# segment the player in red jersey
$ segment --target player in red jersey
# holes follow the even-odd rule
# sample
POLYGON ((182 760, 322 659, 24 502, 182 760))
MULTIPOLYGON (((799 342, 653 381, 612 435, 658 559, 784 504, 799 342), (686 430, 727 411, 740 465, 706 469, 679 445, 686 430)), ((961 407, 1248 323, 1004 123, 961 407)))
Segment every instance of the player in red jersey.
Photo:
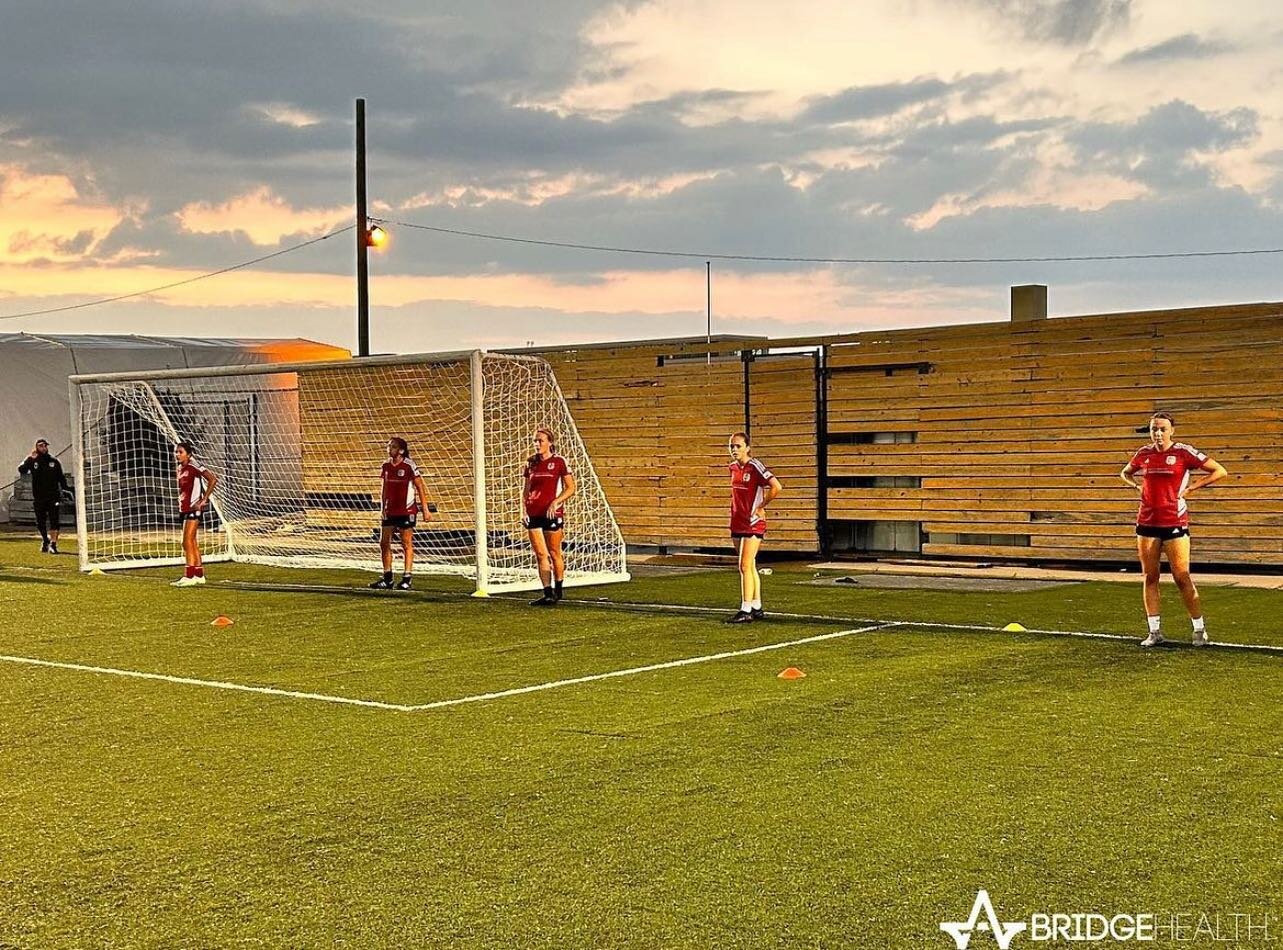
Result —
POLYGON ((752 457, 747 433, 737 431, 729 440, 728 449, 732 459, 729 468, 731 491, 730 533, 737 547, 741 595, 740 609, 726 621, 732 623, 745 623, 764 618, 761 599, 761 586, 756 564, 757 554, 766 532, 765 507, 784 490, 780 482, 761 461, 752 457))
POLYGON ((401 437, 391 437, 387 444, 388 460, 383 463, 381 471, 381 526, 380 545, 383 573, 380 579, 369 585, 373 590, 411 590, 414 559, 413 536, 418 514, 422 513, 425 520, 430 520, 432 510, 427 498, 426 486, 417 467, 410 457, 408 442, 401 437), (394 529, 398 533, 403 548, 404 572, 401 580, 394 585, 392 566, 392 538, 394 529))
POLYGON ((217 484, 219 477, 195 461, 193 448, 190 442, 184 440, 175 444, 174 455, 177 466, 176 476, 178 484, 180 517, 182 525, 182 542, 185 564, 185 573, 183 577, 173 582, 173 586, 186 587, 206 584, 198 538, 198 532, 204 511, 217 484))
POLYGON ((1226 469, 1216 461, 1186 444, 1173 442, 1174 420, 1170 414, 1159 412, 1150 419, 1151 443, 1140 448, 1120 473, 1123 481, 1140 492, 1141 497, 1136 528, 1138 554, 1144 574, 1143 598, 1148 622, 1148 635, 1140 645, 1151 648, 1165 641, 1160 628, 1160 558, 1165 551, 1173 578, 1180 591, 1193 625, 1193 645, 1205 646, 1208 642, 1198 591, 1189 574, 1190 554, 1189 517, 1185 496, 1225 477, 1226 469), (1191 482, 1189 474, 1192 470, 1208 473, 1191 482))
POLYGON ((525 516, 523 520, 537 561, 543 596, 532 602, 532 606, 553 607, 562 597, 565 569, 562 547, 564 524, 564 502, 575 494, 577 486, 566 460, 554 451, 555 437, 550 429, 541 427, 535 433, 535 453, 529 457, 523 470, 525 516))

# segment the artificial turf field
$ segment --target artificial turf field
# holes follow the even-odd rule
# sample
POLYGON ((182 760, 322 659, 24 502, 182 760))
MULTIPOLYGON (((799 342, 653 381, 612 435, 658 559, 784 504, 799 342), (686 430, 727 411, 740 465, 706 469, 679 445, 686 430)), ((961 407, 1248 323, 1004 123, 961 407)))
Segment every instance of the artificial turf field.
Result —
MULTIPOLYGON (((75 558, 42 556, 26 538, 0 544, 0 947, 953 947, 938 923, 965 919, 979 888, 987 888, 1001 917, 1020 920, 1037 911, 1273 914, 1272 940, 1283 939, 1283 653, 1258 650, 1141 649, 1137 585, 1083 583, 1015 593, 815 587, 811 569, 779 565, 764 585, 768 609, 834 617, 725 626, 719 613, 573 603, 535 612, 521 599, 470 599, 463 584, 419 578, 414 594, 370 594, 365 574, 210 565, 210 586, 176 591, 173 568, 89 578, 75 572, 75 558), (416 711, 345 704, 335 698, 414 706, 864 628, 866 618, 906 623, 765 651, 416 711), (316 694, 306 698, 15 662, 16 657, 316 694), (917 626, 912 621, 1131 634, 1130 641, 917 626), (804 680, 777 679, 786 666, 804 669, 804 680), (273 585, 317 585, 335 590, 281 590, 273 585)), ((1283 648, 1283 592, 1203 587, 1212 639, 1283 648)), ((711 569, 567 592, 575 600, 734 607, 735 573, 711 569)), ((1164 585, 1168 635, 1189 636, 1173 587, 1164 585)), ((997 946, 989 934, 975 933, 971 947, 997 946)))

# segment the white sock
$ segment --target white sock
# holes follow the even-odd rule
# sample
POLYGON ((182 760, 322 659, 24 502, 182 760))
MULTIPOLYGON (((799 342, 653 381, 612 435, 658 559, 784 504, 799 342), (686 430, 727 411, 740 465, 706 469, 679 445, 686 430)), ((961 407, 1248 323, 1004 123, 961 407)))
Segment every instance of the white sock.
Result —
POLYGON ((1150 633, 1157 633, 1160 629, 1160 616, 1147 616, 1148 628, 1150 633))
POLYGON ((750 605, 753 609, 760 610, 762 606, 760 598, 757 598, 752 601, 750 605))
POLYGON ((740 611, 746 613, 751 611, 752 607, 751 603, 747 601, 742 601, 740 607, 740 611))
POLYGON ((1196 633, 1203 632, 1205 628, 1204 623, 1204 617, 1192 618, 1193 630, 1196 633))

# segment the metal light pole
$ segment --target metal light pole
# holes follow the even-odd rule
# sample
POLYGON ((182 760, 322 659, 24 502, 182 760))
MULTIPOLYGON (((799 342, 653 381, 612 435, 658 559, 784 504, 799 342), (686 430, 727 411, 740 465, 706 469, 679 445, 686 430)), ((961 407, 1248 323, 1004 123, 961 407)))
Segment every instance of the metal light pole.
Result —
POLYGON ((368 356, 370 352, 369 329, 368 244, 368 230, 366 184, 365 127, 365 100, 359 97, 355 102, 356 130, 355 134, 356 156, 356 230, 357 314, 358 357, 368 356))

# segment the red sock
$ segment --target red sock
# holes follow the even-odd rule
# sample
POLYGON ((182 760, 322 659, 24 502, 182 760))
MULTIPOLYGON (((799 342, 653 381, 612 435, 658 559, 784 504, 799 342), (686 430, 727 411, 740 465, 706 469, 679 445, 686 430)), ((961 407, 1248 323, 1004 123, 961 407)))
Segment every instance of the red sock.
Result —
POLYGON ((194 576, 199 577, 203 577, 204 575, 203 566, 198 566, 194 568, 194 576))
POLYGON ((190 578, 195 576, 195 570, 196 569, 189 565, 185 569, 185 577, 190 578))

